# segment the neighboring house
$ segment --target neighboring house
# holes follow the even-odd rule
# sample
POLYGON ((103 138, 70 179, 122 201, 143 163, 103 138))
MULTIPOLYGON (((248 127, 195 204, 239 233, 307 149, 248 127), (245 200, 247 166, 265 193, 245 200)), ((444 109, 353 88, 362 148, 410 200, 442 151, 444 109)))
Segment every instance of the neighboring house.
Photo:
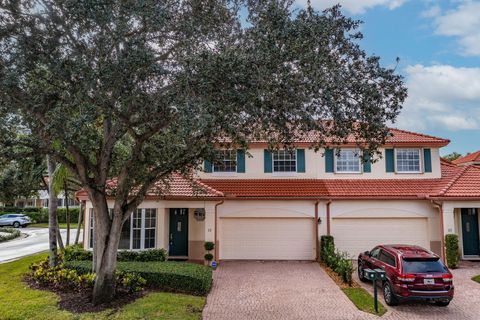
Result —
MULTIPOLYGON (((41 190, 37 192, 36 197, 28 198, 29 199, 22 198, 16 199, 14 205, 16 207, 22 208, 31 207, 39 207, 48 208, 48 204, 49 198, 48 192, 45 190, 41 190)), ((58 208, 65 208, 67 203, 67 202, 62 191, 58 196, 58 208)), ((70 196, 67 200, 69 207, 79 207, 79 202, 75 199, 70 196)))
POLYGON ((480 151, 478 151, 473 153, 472 153, 465 156, 452 161, 453 164, 464 166, 467 165, 480 165, 480 151))
MULTIPOLYGON (((345 251, 352 257, 381 243, 395 243, 416 244, 443 255, 444 234, 459 234, 462 258, 480 258, 479 221, 480 195, 480 167, 471 165, 457 166, 441 159, 439 149, 447 145, 449 140, 391 128, 392 135, 380 150, 383 156, 378 162, 363 161, 353 140, 342 146, 338 154, 332 148, 315 152, 309 148, 314 138, 309 136, 296 140, 294 152, 284 150, 269 152, 265 142, 250 143, 248 154, 243 150, 219 150, 224 160, 219 164, 204 163, 204 172, 198 172, 193 182, 175 174, 167 192, 160 183, 156 187, 164 191, 164 196, 158 196, 158 190, 153 190, 123 227, 120 249, 166 248, 171 256, 199 260, 203 259, 205 241, 216 242, 215 260, 251 259, 260 260, 313 260, 318 258, 318 244, 321 235, 332 234, 338 249, 345 251)), ((79 191, 76 196, 81 200, 86 200, 86 226, 84 244, 86 248, 92 247, 93 211, 85 191, 79 191)))

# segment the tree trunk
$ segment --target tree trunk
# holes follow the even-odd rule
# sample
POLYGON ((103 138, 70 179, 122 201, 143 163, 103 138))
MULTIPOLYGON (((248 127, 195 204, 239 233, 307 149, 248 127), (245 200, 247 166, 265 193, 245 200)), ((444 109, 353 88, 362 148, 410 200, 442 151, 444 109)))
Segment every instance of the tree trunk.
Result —
POLYGON ((66 245, 68 246, 70 243, 70 217, 68 201, 68 193, 67 182, 65 178, 64 185, 64 198, 66 210, 66 222, 67 226, 66 245))
POLYGON ((57 235, 58 245, 61 251, 64 251, 65 247, 64 246, 63 241, 60 230, 58 222, 58 219, 57 222, 57 235))
POLYGON ((115 291, 116 281, 115 272, 117 261, 117 252, 121 235, 122 221, 122 212, 114 213, 112 219, 110 219, 109 212, 105 195, 99 193, 95 193, 92 198, 91 197, 94 210, 94 267, 96 275, 95 283, 93 293, 93 303, 96 305, 112 301, 115 296, 115 291))
POLYGON ((53 191, 53 173, 55 170, 56 166, 55 162, 50 158, 52 157, 47 156, 47 163, 49 178, 48 186, 49 198, 49 202, 48 206, 49 216, 48 222, 49 228, 49 263, 50 267, 55 267, 58 263, 57 240, 58 223, 57 220, 57 198, 53 191))
POLYGON ((78 220, 77 230, 74 245, 78 244, 81 230, 81 227, 83 222, 84 206, 84 202, 82 201, 80 201, 80 205, 79 209, 78 220))

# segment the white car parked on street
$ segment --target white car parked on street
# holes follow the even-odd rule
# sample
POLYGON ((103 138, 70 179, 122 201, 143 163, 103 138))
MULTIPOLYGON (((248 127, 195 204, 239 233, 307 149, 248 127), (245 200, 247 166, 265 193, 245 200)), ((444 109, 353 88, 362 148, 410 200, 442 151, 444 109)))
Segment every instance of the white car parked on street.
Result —
POLYGON ((0 227, 3 226, 13 226, 14 228, 25 227, 31 224, 31 218, 23 214, 5 214, 0 216, 0 227))

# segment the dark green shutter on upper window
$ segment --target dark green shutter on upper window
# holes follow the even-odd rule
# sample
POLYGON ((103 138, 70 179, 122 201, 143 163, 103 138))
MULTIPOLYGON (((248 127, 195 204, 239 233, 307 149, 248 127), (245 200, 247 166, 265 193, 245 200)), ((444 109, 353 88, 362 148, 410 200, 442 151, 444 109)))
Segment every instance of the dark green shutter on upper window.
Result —
POLYGON ((264 172, 267 173, 271 173, 272 171, 272 154, 269 150, 265 149, 264 152, 264 172))
POLYGON ((370 156, 369 154, 365 154, 363 157, 363 172, 366 173, 370 173, 371 171, 371 163, 370 156))
POLYGON ((424 171, 427 172, 432 172, 432 166, 431 153, 431 149, 423 149, 424 153, 424 171))
POLYGON ((325 159, 325 171, 328 173, 334 172, 334 150, 332 149, 325 149, 325 155, 324 153, 325 159))
POLYGON ((211 173, 212 171, 212 163, 210 161, 206 160, 204 162, 204 171, 207 173, 211 173))
POLYGON ((395 164, 394 153, 394 149, 385 149, 385 158, 386 168, 386 172, 395 172, 395 164))
POLYGON ((237 161, 236 166, 237 164, 237 173, 245 173, 245 151, 243 150, 237 150, 237 161))
POLYGON ((297 172, 302 173, 304 173, 306 168, 305 163, 305 150, 303 149, 297 149, 297 172))

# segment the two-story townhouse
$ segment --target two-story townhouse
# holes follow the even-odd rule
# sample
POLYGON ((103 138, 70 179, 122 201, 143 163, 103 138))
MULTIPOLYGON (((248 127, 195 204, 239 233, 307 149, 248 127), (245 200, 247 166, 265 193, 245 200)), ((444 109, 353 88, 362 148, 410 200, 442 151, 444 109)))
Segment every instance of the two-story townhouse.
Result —
MULTIPOLYGON (((383 156, 379 161, 373 163, 364 158, 353 140, 339 148, 327 148, 316 152, 310 149, 314 137, 307 136, 297 139, 294 150, 268 151, 266 143, 260 141, 251 143, 248 150, 218 150, 224 161, 214 164, 205 162, 203 171, 197 173, 193 182, 178 175, 173 175, 168 192, 159 197, 155 191, 150 194, 123 227, 120 249, 138 250, 150 248, 166 248, 172 257, 202 260, 204 253, 203 245, 205 241, 215 242, 215 260, 251 259, 260 260, 317 260, 320 235, 334 235, 336 247, 354 257, 380 243, 394 243, 417 244, 443 255, 444 234, 455 233, 459 235, 463 258, 480 258, 479 221, 480 195, 480 167, 473 165, 457 166, 441 159, 439 149, 449 144, 449 140, 391 128, 391 136, 380 150, 383 156)), ((91 248, 93 236, 93 209, 84 191, 77 193, 78 199, 86 201, 84 243, 85 248, 91 248)))

